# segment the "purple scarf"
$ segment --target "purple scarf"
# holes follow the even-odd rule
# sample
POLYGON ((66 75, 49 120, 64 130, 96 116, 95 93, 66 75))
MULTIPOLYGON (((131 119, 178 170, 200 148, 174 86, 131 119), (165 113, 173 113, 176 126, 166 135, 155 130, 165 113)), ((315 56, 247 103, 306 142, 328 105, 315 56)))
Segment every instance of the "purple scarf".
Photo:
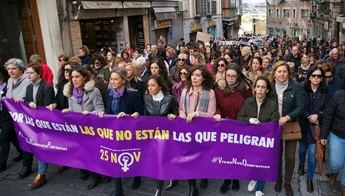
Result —
POLYGON ((84 90, 80 90, 79 92, 77 88, 73 88, 73 97, 77 100, 75 101, 79 104, 81 104, 83 100, 84 90))

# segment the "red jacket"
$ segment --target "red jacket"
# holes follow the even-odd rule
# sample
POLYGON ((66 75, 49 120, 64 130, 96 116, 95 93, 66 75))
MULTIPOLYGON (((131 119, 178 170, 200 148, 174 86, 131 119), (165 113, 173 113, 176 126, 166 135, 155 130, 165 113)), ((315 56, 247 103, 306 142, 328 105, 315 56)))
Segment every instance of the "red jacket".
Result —
POLYGON ((222 118, 237 119, 237 115, 241 109, 243 104, 244 104, 245 99, 251 96, 251 93, 249 89, 248 92, 243 93, 244 97, 240 92, 241 91, 236 90, 232 92, 227 95, 224 94, 224 90, 217 88, 216 87, 215 91, 217 106, 216 114, 220 114, 222 118))
POLYGON ((47 64, 41 64, 42 68, 42 76, 41 76, 44 81, 49 85, 53 85, 53 74, 51 70, 47 64))

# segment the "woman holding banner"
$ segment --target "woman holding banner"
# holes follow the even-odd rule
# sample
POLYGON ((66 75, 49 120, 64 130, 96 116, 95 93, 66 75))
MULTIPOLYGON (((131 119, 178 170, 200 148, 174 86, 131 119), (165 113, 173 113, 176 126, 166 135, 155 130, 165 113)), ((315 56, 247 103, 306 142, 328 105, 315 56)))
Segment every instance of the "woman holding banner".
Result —
MULTIPOLYGON (((110 87, 108 90, 106 100, 106 114, 114 114, 118 118, 130 115, 133 117, 137 117, 143 113, 142 100, 140 96, 138 91, 130 88, 129 87, 126 70, 123 68, 116 68, 111 72, 110 79, 110 87)), ((121 182, 121 178, 115 178, 115 184, 116 190, 115 195, 120 196, 124 195, 124 193, 121 182)), ((137 189, 141 184, 141 177, 135 177, 132 185, 132 189, 137 189)))
MULTIPOLYGON (((91 79, 89 74, 85 68, 81 66, 76 66, 72 68, 70 75, 70 81, 64 87, 63 93, 68 99, 68 108, 62 110, 62 113, 68 113, 69 111, 83 113, 81 114, 86 115, 90 112, 95 113, 100 117, 103 117, 104 113, 104 106, 101 93, 95 86, 95 82, 91 79)), ((81 170, 80 172, 81 176, 80 177, 82 181, 86 180, 91 173, 92 179, 91 184, 88 184, 87 189, 92 189, 98 185, 101 180, 101 176, 98 174, 81 170)))
MULTIPOLYGON (((253 87, 254 89, 254 96, 246 99, 244 104, 241 110, 238 114, 238 120, 249 122, 251 124, 259 124, 262 122, 277 122, 279 119, 278 105, 277 100, 269 96, 271 92, 271 88, 269 80, 264 76, 259 76, 255 82, 253 87)), ((260 181, 251 181, 248 186, 248 190, 251 191, 256 190, 255 196, 264 196, 263 192, 265 181, 258 180, 260 181)))
MULTIPOLYGON (((1 132, 0 133, 0 172, 5 170, 7 166, 7 161, 10 150, 10 142, 14 145, 19 153, 12 161, 17 162, 23 159, 23 168, 18 172, 19 178, 25 178, 32 173, 32 154, 27 152, 21 152, 16 135, 15 129, 12 118, 6 108, 2 107, 3 112, 4 116, 1 116, 0 125, 1 132)), ((26 89, 30 82, 27 77, 25 73, 27 67, 25 63, 21 60, 16 58, 11 58, 4 65, 10 77, 8 80, 6 90, 6 98, 11 98, 15 100, 22 99, 26 96, 26 89)))
MULTIPOLYGON (((219 85, 215 88, 215 94, 217 102, 217 108, 216 113, 213 118, 218 121, 222 118, 237 119, 237 114, 241 109, 246 98, 250 97, 252 94, 251 90, 252 82, 247 78, 243 74, 240 67, 236 63, 231 63, 225 73, 225 86, 219 85)), ((220 193, 226 193, 228 190, 231 183, 231 179, 225 179, 220 189, 220 193)), ((239 180, 235 179, 233 180, 232 189, 235 190, 239 190, 240 187, 239 180)))
MULTIPOLYGON (((273 82, 272 85, 273 89, 272 94, 273 97, 278 100, 278 105, 280 117, 279 122, 280 125, 283 125, 288 122, 296 122, 298 118, 303 112, 304 106, 303 95, 303 91, 298 83, 292 80, 292 75, 291 70, 289 66, 285 61, 279 61, 274 64, 272 72, 272 78, 273 82)), ((275 185, 275 191, 280 193, 282 186, 282 156, 285 148, 285 172, 284 185, 287 196, 293 196, 293 191, 291 185, 292 176, 295 165, 295 155, 296 151, 297 139, 282 142, 280 162, 278 174, 278 179, 275 185)))
MULTIPOLYGON (((148 79, 147 85, 148 95, 147 93, 144 97, 145 112, 143 113, 148 116, 166 116, 171 119, 173 119, 177 116, 175 116, 178 112, 177 104, 173 96, 168 94, 168 90, 164 81, 162 77, 153 75, 148 79)), ((157 183, 156 187, 155 196, 160 196, 163 188, 164 182, 163 180, 158 180, 157 183)), ((172 188, 176 183, 176 181, 170 181, 169 185, 168 186, 172 188)))
MULTIPOLYGON (((213 82, 212 78, 208 71, 202 66, 194 66, 190 71, 187 81, 187 86, 182 92, 179 104, 179 117, 186 120, 189 124, 195 117, 211 117, 215 114, 216 110, 216 100, 214 91, 212 90, 213 82)), ((197 196, 198 192, 195 179, 191 179, 189 182, 189 188, 190 186, 189 195, 192 196, 197 196)), ((206 179, 201 179, 201 188, 205 189, 207 187, 208 183, 206 179)))
MULTIPOLYGON (((54 98, 55 94, 52 86, 47 84, 41 77, 42 73, 42 66, 38 63, 33 63, 28 66, 27 72, 28 78, 32 83, 27 86, 26 95, 24 101, 29 104, 31 108, 35 109, 39 106, 46 106, 51 109, 54 108, 55 102, 54 98)), ((48 164, 38 160, 38 173, 34 180, 30 183, 30 187, 34 189, 38 188, 45 184, 47 181, 45 176, 47 172, 48 164)))

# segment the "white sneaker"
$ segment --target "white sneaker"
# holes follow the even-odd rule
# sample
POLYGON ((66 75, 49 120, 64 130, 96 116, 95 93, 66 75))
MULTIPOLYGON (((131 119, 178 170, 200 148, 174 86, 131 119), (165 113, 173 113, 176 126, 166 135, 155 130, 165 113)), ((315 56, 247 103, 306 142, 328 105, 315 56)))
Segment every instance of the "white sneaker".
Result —
POLYGON ((264 194, 264 193, 260 191, 256 191, 255 196, 263 196, 264 194))
POLYGON ((250 192, 254 190, 256 185, 257 181, 253 180, 252 179, 248 185, 248 191, 250 192))

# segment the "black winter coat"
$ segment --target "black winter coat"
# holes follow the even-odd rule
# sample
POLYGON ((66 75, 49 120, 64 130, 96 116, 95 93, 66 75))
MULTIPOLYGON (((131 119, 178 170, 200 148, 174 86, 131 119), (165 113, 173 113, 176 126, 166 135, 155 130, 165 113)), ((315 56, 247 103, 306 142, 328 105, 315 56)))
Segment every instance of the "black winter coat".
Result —
POLYGON ((299 121, 302 133, 302 137, 301 142, 308 143, 310 144, 315 143, 314 136, 314 128, 315 124, 310 123, 307 117, 313 114, 317 114, 319 123, 321 124, 324 114, 323 112, 325 108, 327 101, 328 100, 330 96, 329 94, 326 86, 323 86, 318 88, 316 92, 314 93, 310 88, 304 89, 304 107, 303 114, 300 116, 299 121))
MULTIPOLYGON (((36 96, 36 100, 35 104, 38 106, 47 106, 55 102, 55 95, 53 87, 50 85, 49 85, 42 79, 39 84, 38 90, 36 96)), ((27 86, 26 95, 23 100, 27 103, 34 102, 33 93, 33 84, 30 84, 27 86)))
POLYGON ((334 93, 332 97, 330 97, 329 103, 328 103, 324 112, 324 117, 321 126, 321 139, 327 139, 329 132, 330 131, 337 136, 341 138, 345 139, 345 89, 340 89, 334 93))
MULTIPOLYGON (((140 97, 138 93, 138 91, 125 89, 123 94, 124 95, 120 97, 118 103, 118 110, 119 112, 123 112, 130 115, 136 112, 138 112, 141 116, 143 113, 143 105, 140 97)), ((116 114, 118 113, 114 113, 112 107, 112 103, 113 97, 109 95, 110 91, 109 89, 107 92, 106 102, 105 111, 108 114, 116 114)))

